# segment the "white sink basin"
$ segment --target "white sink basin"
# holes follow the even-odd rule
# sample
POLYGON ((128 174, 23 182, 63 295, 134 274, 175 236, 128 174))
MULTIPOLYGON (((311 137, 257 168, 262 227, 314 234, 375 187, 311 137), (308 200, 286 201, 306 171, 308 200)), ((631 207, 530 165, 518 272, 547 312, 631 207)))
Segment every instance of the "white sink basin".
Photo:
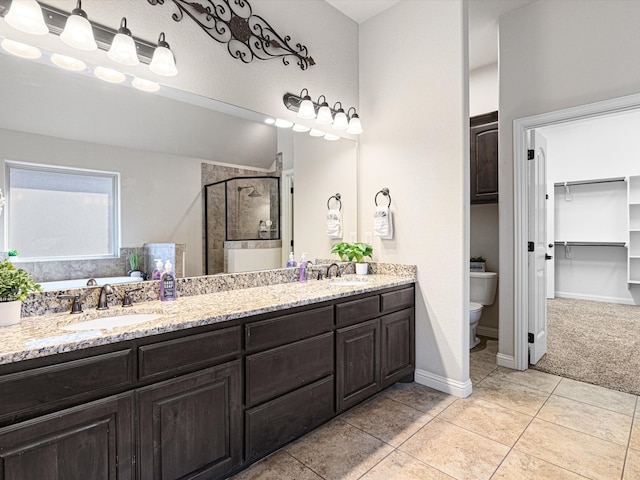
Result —
POLYGON ((62 330, 71 331, 104 330, 110 330, 114 328, 155 320, 160 318, 164 315, 152 313, 145 313, 141 314, 119 315, 94 319, 80 322, 61 327, 62 330))
POLYGON ((331 280, 328 284, 335 286, 361 286, 367 284, 367 281, 361 280, 331 280))

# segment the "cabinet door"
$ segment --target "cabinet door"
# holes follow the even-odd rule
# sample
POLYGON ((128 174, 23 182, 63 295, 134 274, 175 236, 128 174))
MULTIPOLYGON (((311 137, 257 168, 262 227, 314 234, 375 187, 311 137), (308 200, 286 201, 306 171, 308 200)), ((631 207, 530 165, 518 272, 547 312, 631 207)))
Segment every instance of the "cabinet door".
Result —
POLYGON ((241 372, 239 360, 152 385, 138 390, 137 395, 139 411, 139 478, 168 480, 182 478, 189 474, 189 478, 215 478, 231 471, 241 463, 242 436, 241 399, 241 372))
POLYGON ((133 479, 133 422, 132 393, 127 393, 72 408, 0 429, 0 478, 4 480, 84 480, 133 479))
POLYGON ((381 317, 381 376, 382 388, 389 386, 404 377, 411 374, 414 370, 415 362, 415 334, 414 309, 411 308, 381 317))
POLYGON ((498 203, 498 111, 493 113, 471 118, 470 141, 470 193, 471 203, 498 203))
POLYGON ((380 322, 378 318, 370 321, 342 329, 336 330, 336 382, 337 410, 340 412, 360 402, 378 391, 380 384, 380 322))

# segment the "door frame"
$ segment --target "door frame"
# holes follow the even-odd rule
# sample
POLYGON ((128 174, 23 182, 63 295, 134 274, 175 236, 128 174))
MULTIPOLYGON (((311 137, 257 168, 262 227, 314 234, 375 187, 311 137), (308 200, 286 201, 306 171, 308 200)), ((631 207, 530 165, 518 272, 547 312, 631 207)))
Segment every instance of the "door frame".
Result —
POLYGON ((640 109, 640 93, 593 103, 514 120, 513 128, 514 189, 513 194, 514 222, 514 367, 518 370, 526 370, 528 366, 528 254, 527 248, 528 236, 528 218, 527 149, 529 132, 537 128, 605 115, 640 109))

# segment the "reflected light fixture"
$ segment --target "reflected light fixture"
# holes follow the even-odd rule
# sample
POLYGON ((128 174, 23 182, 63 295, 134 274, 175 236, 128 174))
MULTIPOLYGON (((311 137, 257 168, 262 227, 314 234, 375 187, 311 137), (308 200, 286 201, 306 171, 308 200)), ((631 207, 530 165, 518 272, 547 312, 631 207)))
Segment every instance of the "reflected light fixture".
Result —
POLYGON ((309 132, 311 129, 312 128, 299 124, 295 124, 292 129, 293 131, 303 133, 309 132))
POLYGON ((279 128, 290 128, 293 126, 293 122, 288 121, 283 119, 278 118, 275 122, 275 126, 279 128))
POLYGON ((301 100, 299 106, 297 117, 305 119, 312 119, 316 118, 315 107, 308 93, 308 91, 306 88, 301 91, 300 96, 301 100), (302 96, 305 91, 307 92, 305 96, 302 96))
POLYGON ((341 102, 336 102, 333 109, 336 112, 334 118, 333 124, 333 128, 337 130, 345 130, 348 126, 348 119, 346 115, 342 106, 341 102), (339 106, 339 108, 335 108, 339 106))
POLYGON ((324 139, 330 141, 336 141, 340 139, 341 138, 337 135, 329 133, 328 133, 324 135, 324 139))
POLYGON ((9 39, 3 39, 0 45, 4 50, 16 56, 23 58, 32 59, 36 59, 41 57, 41 51, 37 47, 29 45, 9 39))
POLYGON ((309 133, 310 136, 315 137, 321 137, 325 136, 325 132, 321 130, 317 129, 311 129, 309 133))
POLYGON ((101 66, 97 66, 94 71, 95 75, 102 80, 111 83, 121 83, 125 81, 126 77, 123 73, 113 69, 101 66))
POLYGON ((306 88, 304 88, 299 95, 289 93, 285 93, 283 97, 283 101, 287 109, 297 112, 298 117, 310 119, 316 119, 316 123, 320 125, 325 125, 332 124, 334 129, 339 130, 347 130, 347 134, 361 134, 363 131, 359 117, 356 112, 355 107, 351 107, 348 112, 354 111, 351 115, 346 114, 341 102, 336 102, 333 108, 329 108, 324 95, 321 95, 318 99, 318 103, 313 103, 306 88), (314 113, 318 111, 317 117, 314 113))
POLYGON ((66 22, 64 29, 60 35, 61 40, 66 44, 74 48, 87 51, 95 51, 98 47, 94 38, 92 26, 88 20, 86 12, 81 7, 81 0, 77 0, 76 8, 71 13, 66 22))
POLYGON ((45 23, 41 7, 35 0, 13 0, 8 12, 4 18, 7 23, 14 28, 25 33, 36 35, 44 35, 50 32, 45 23))
POLYGON ((153 57, 149 66, 152 72, 164 76, 173 76, 177 75, 178 71, 175 63, 175 59, 169 45, 165 40, 165 35, 162 31, 159 36, 158 42, 153 54, 153 57))
POLYGON ((87 68, 85 62, 75 58, 55 53, 54 52, 51 56, 51 61, 57 66, 64 69, 72 71, 81 71, 87 68))
POLYGON ((125 17, 123 17, 117 33, 114 37, 110 48, 107 53, 107 56, 112 60, 118 63, 131 66, 134 66, 139 64, 135 43, 131 35, 131 31, 127 27, 127 21, 125 17))
POLYGON ((132 84, 136 89, 147 92, 154 92, 159 90, 160 86, 158 83, 148 80, 136 77, 132 80, 132 84))

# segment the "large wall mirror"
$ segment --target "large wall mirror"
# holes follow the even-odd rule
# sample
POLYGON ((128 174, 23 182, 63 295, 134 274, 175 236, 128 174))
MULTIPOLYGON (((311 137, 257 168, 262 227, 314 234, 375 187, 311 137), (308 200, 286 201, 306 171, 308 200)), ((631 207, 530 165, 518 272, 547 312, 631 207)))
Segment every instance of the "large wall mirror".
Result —
MULTIPOLYGON (((71 73, 49 65, 47 57, 34 61, 17 58, 2 51, 0 55, 0 103, 2 107, 0 118, 0 186, 6 194, 8 185, 7 163, 34 164, 119 174, 119 245, 124 249, 137 249, 148 243, 174 242, 185 246, 183 264, 185 276, 203 275, 203 172, 218 168, 223 176, 280 175, 282 192, 282 257, 286 258, 292 248, 298 255, 304 251, 312 258, 327 258, 334 239, 326 237, 326 199, 341 192, 345 240, 354 240, 357 235, 357 142, 345 139, 332 142, 264 124, 267 116, 166 87, 155 93, 142 92, 128 86, 108 84, 94 77, 91 72, 71 73)), ((61 224, 71 225, 80 214, 72 208, 44 202, 39 207, 49 215, 58 217, 61 224)), ((12 199, 8 196, 8 207, 2 213, 0 251, 21 247, 11 244, 8 230, 12 199)), ((29 265, 36 280, 51 280, 51 261, 30 262, 17 258, 29 265)), ((86 276, 86 268, 74 268, 80 264, 91 264, 92 260, 69 260, 64 278, 77 278, 86 276)), ((83 236, 81 229, 77 241, 89 241, 90 235, 83 236)))

